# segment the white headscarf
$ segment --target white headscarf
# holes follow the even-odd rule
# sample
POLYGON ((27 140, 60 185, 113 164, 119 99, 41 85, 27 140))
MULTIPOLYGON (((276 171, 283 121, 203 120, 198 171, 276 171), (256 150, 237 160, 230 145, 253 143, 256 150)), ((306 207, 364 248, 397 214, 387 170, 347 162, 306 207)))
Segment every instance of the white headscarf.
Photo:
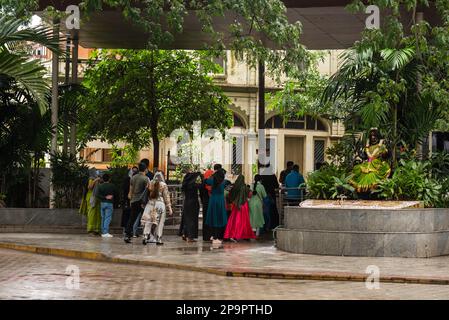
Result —
POLYGON ((163 173, 161 171, 157 171, 154 176, 152 181, 157 182, 155 181, 164 182, 165 184, 165 179, 163 173))

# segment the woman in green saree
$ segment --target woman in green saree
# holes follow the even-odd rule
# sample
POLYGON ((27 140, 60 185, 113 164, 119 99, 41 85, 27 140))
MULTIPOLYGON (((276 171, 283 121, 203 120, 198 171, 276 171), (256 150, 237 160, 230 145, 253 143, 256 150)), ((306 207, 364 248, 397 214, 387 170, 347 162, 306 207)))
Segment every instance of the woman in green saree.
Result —
POLYGON ((100 207, 100 203, 96 196, 96 192, 100 183, 100 177, 97 177, 96 173, 93 173, 89 178, 89 180, 85 197, 83 198, 79 212, 83 215, 87 217, 87 232, 92 235, 100 235, 101 217, 100 207))

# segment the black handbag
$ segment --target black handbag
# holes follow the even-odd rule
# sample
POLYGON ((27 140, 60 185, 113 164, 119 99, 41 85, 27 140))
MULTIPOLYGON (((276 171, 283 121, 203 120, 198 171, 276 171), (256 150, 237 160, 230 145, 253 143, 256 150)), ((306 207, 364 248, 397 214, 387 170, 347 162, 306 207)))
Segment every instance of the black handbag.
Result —
POLYGON ((149 199, 149 193, 148 188, 145 188, 145 189, 142 194, 139 200, 141 204, 142 205, 146 205, 148 203, 149 199))

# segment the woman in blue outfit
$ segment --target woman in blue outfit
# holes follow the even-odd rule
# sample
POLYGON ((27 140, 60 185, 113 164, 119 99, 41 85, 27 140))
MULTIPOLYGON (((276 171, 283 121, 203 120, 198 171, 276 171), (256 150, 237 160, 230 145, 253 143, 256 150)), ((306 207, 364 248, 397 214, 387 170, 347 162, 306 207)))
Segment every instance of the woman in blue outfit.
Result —
POLYGON ((223 169, 218 169, 210 178, 205 181, 207 185, 212 185, 212 190, 211 195, 209 201, 207 215, 206 220, 206 224, 211 227, 212 235, 211 239, 213 243, 221 243, 223 238, 224 232, 227 222, 227 214, 226 210, 224 193, 225 185, 225 174, 223 169))

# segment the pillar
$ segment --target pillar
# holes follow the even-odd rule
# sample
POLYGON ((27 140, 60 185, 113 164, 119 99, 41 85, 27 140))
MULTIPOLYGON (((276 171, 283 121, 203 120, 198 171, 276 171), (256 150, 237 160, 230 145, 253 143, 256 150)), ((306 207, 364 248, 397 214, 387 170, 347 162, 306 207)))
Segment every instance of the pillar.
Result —
MULTIPOLYGON (((72 59, 72 81, 71 81, 73 85, 77 85, 78 83, 78 45, 79 47, 78 33, 76 29, 74 32, 73 40, 72 59)), ((76 155, 77 150, 76 149, 76 132, 77 134, 76 119, 75 122, 71 124, 70 139, 70 154, 75 155, 76 155)))
MULTIPOLYGON (((58 150, 57 142, 58 110, 58 97, 59 99, 58 90, 58 82, 59 60, 59 56, 57 52, 52 52, 52 78, 51 101, 51 121, 53 130, 52 134, 51 145, 51 156, 55 155, 58 150)), ((50 200, 49 207, 54 209, 52 202, 55 193, 54 191, 52 181, 51 183, 53 173, 51 171, 50 182, 50 192, 49 196, 50 200)), ((59 37, 59 19, 54 19, 53 24, 53 37, 59 37)))

